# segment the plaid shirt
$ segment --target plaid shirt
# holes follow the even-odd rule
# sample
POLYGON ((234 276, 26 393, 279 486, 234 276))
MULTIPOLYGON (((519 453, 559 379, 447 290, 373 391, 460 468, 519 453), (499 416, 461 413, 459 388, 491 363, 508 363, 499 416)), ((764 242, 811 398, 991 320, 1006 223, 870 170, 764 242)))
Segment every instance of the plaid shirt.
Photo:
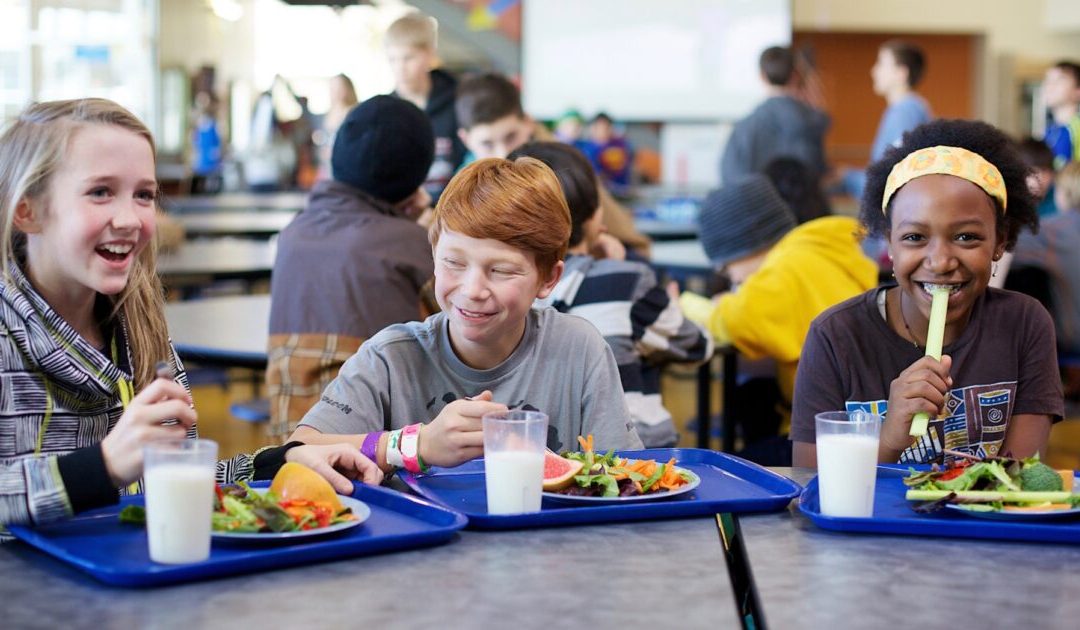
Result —
POLYGON ((336 376, 343 363, 358 350, 364 340, 344 335, 310 334, 276 334, 269 337, 269 359, 266 373, 268 393, 271 405, 271 423, 269 429, 271 435, 283 437, 291 434, 305 414, 318 400, 323 391, 336 376))

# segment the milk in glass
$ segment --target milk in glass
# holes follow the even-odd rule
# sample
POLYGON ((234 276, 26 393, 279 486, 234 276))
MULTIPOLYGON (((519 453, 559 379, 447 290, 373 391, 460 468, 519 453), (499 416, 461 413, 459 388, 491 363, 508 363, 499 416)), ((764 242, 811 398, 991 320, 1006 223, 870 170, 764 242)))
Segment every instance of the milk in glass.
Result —
POLYGON ((872 515, 875 489, 878 448, 878 436, 854 434, 835 433, 817 435, 816 442, 821 514, 842 517, 868 517, 872 515))
POLYGON ((502 451, 485 453, 485 472, 488 510, 490 514, 503 514, 540 511, 543 478, 544 456, 543 452, 527 451, 502 451))
POLYGON ((162 563, 187 563, 205 560, 210 554, 210 533, 214 491, 214 470, 206 465, 178 463, 164 463, 148 468, 145 473, 147 530, 149 541, 149 552, 151 560, 162 563))

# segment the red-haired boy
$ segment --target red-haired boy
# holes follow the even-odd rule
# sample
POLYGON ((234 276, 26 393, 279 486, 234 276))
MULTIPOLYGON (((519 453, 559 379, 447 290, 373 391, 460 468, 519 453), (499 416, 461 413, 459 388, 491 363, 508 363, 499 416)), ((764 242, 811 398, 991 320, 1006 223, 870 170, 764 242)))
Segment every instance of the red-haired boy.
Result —
POLYGON ((546 308, 533 309, 533 301, 548 296, 560 278, 571 228, 570 213, 555 173, 538 159, 522 158, 514 161, 492 158, 472 163, 453 178, 440 198, 429 233, 435 261, 435 294, 442 311, 422 322, 390 325, 360 347, 303 420, 291 439, 312 443, 353 442, 385 469, 409 462, 411 454, 427 465, 455 466, 482 454, 481 417, 486 413, 513 408, 541 410, 549 415, 548 446, 554 450, 573 449, 577 435, 593 434, 598 450, 642 447, 628 416, 614 356, 600 333, 587 321, 546 308), (414 454, 401 452, 403 436, 418 435, 414 454))

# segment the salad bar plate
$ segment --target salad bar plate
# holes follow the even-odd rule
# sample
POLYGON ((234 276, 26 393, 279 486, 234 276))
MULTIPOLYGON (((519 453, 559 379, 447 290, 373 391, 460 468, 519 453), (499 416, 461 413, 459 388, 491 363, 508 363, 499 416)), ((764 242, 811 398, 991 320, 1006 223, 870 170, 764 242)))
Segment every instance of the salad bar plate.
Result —
POLYGON ((454 468, 435 468, 424 474, 398 473, 403 480, 415 493, 467 516, 470 529, 496 530, 702 516, 725 512, 736 513, 773 511, 785 508, 802 488, 794 481, 740 458, 710 450, 669 448, 618 452, 619 456, 634 459, 652 459, 663 463, 674 457, 677 466, 696 474, 699 485, 677 496, 665 493, 666 500, 623 502, 614 501, 565 503, 563 494, 556 497, 545 495, 539 512, 493 516, 487 512, 483 459, 473 460, 454 468))
POLYGON ((909 473, 909 466, 879 466, 875 491, 874 509, 871 517, 863 518, 833 517, 822 514, 820 508, 819 482, 817 476, 808 483, 799 500, 799 510, 820 528, 834 531, 982 539, 996 539, 1021 541, 1080 544, 1080 519, 1045 519, 1031 520, 970 518, 970 514, 960 514, 953 510, 942 510, 928 515, 913 511, 913 502, 905 499, 907 488, 902 481, 909 473))
MULTIPOLYGON (((353 498, 367 505, 371 513, 365 522, 332 536, 304 537, 274 545, 237 544, 214 539, 209 558, 203 562, 175 565, 155 563, 149 559, 146 531, 142 526, 120 523, 119 511, 128 505, 143 505, 142 495, 122 497, 120 504, 84 513, 72 519, 37 527, 10 526, 9 530, 23 542, 74 566, 106 584, 129 587, 145 587, 200 580, 235 574, 256 573, 294 565, 302 565, 439 544, 447 541, 467 523, 462 515, 411 496, 384 488, 355 484, 353 498)), ((251 483, 252 488, 266 488, 269 482, 251 483)))
POLYGON ((271 542, 277 542, 322 536, 352 528, 361 524, 371 516, 371 509, 365 503, 354 498, 338 495, 343 507, 349 508, 356 519, 314 529, 290 532, 242 532, 212 531, 212 538, 216 540, 233 540, 271 542))
POLYGON ((571 504, 622 504, 669 499, 692 491, 700 485, 701 479, 698 475, 689 470, 685 470, 689 477, 686 484, 674 490, 642 494, 638 495, 609 497, 571 495, 553 492, 542 492, 543 499, 557 502, 571 504))

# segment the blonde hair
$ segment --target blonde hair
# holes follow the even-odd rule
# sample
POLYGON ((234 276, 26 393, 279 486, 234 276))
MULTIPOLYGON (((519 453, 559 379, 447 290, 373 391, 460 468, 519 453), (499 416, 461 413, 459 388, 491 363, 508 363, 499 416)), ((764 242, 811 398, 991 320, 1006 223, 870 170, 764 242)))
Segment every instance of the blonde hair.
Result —
POLYGON ((426 49, 433 52, 437 49, 437 23, 435 19, 418 11, 413 11, 398 19, 390 25, 385 36, 385 43, 389 46, 403 46, 426 49))
MULTIPOLYGON (((114 102, 99 97, 38 103, 31 105, 9 124, 0 136, 0 258, 4 267, 4 280, 11 284, 10 265, 17 264, 25 246, 25 235, 16 228, 13 220, 17 206, 24 201, 47 199, 48 188, 52 178, 62 166, 65 153, 72 138, 79 129, 91 124, 114 125, 145 138, 154 152, 152 134, 138 118, 114 102)), ((157 243, 154 238, 134 261, 126 287, 117 296, 107 296, 113 306, 111 317, 122 315, 127 331, 135 388, 139 390, 155 378, 155 364, 161 360, 173 361, 164 312, 163 288, 156 272, 157 243)))
POLYGON ((1060 197, 1066 206, 1058 209, 1062 211, 1069 210, 1080 210, 1080 162, 1071 161, 1062 168, 1056 176, 1055 184, 1060 193, 1060 197))
POLYGON ((472 163, 452 178, 438 201, 429 230, 429 240, 435 248, 442 232, 448 230, 479 239, 493 239, 532 254, 542 279, 549 278, 554 267, 565 255, 571 232, 570 212, 559 181, 550 167, 535 158, 523 157, 512 161, 499 158, 482 159, 472 163))

